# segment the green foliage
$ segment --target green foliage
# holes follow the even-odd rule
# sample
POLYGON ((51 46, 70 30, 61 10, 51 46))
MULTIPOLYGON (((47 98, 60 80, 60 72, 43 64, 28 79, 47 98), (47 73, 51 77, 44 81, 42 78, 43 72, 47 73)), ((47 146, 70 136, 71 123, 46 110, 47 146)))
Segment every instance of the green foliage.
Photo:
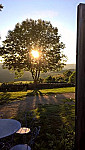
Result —
POLYGON ((49 83, 53 83, 60 82, 58 83, 63 82, 65 82, 63 74, 59 74, 55 76, 51 76, 51 75, 46 77, 44 81, 44 82, 49 83))
POLYGON ((74 83, 75 85, 76 81, 76 71, 74 71, 69 78, 69 83, 74 83))
POLYGON ((52 82, 52 78, 53 77, 50 76, 46 77, 45 82, 47 83, 51 83, 52 82))
MULTIPOLYGON (((56 75, 55 77, 51 76, 46 77, 45 80, 46 83, 50 83, 63 82, 68 82, 69 81, 69 77, 72 75, 72 71, 70 70, 66 70, 64 73, 56 75)), ((71 83, 71 82, 70 81, 70 83, 71 83)))
POLYGON ((67 70, 63 73, 64 77, 64 79, 67 83, 69 80, 70 75, 71 77, 72 71, 71 70, 67 70))
POLYGON ((0 12, 3 8, 2 4, 1 3, 0 6, 0 12))
POLYGON ((53 83, 57 82, 55 81, 55 77, 52 77, 52 83, 53 83))
POLYGON ((3 67, 6 68, 8 68, 10 70, 14 70, 18 76, 17 72, 19 72, 30 71, 35 82, 38 81, 39 77, 41 72, 53 71, 57 71, 61 69, 63 67, 66 60, 66 59, 65 55, 61 52, 61 49, 64 49, 65 45, 61 42, 60 41, 60 36, 58 35, 58 31, 57 27, 53 27, 51 23, 49 21, 45 21, 40 19, 38 20, 34 20, 30 19, 29 21, 28 19, 24 21, 21 24, 19 23, 16 24, 14 30, 10 31, 8 31, 8 34, 5 41, 3 41, 3 46, 1 49, 1 54, 3 55, 4 61, 3 67), (33 50, 38 50, 40 55, 39 54, 39 58, 35 59, 32 57, 31 52, 33 50))
POLYGON ((72 71, 71 70, 67 70, 63 73, 65 77, 69 77, 72 73, 72 71))
POLYGON ((56 77, 56 82, 64 82, 64 77, 60 76, 58 77, 56 77))
POLYGON ((44 79, 43 78, 39 78, 39 83, 43 83, 44 81, 44 79))

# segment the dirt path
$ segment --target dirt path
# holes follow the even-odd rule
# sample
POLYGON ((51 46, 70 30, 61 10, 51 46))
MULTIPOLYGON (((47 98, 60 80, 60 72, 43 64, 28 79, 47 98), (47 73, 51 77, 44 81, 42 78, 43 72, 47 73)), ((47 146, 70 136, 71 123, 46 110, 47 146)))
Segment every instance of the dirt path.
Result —
POLYGON ((3 114, 3 118, 11 118, 11 116, 14 117, 19 113, 24 111, 33 109, 37 107, 39 103, 40 104, 59 104, 63 102, 62 100, 68 98, 76 99, 75 98, 75 93, 63 93, 65 94, 50 95, 46 96, 48 95, 40 96, 34 96, 26 97, 26 99, 21 101, 15 101, 8 104, 1 105, 0 108, 0 114, 3 114))

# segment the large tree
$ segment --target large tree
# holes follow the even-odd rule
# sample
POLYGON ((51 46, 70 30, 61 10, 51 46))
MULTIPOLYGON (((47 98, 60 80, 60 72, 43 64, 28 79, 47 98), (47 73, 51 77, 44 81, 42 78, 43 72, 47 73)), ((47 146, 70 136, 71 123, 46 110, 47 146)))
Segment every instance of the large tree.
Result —
POLYGON ((3 54, 4 62, 3 66, 6 68, 8 68, 10 70, 14 70, 17 75, 18 71, 20 73, 25 71, 29 71, 33 74, 32 75, 34 82, 36 82, 40 79, 39 78, 41 72, 53 71, 57 71, 61 69, 64 65, 66 58, 64 54, 62 52, 62 48, 63 50, 65 46, 62 41, 61 43, 60 40, 60 36, 58 35, 58 31, 57 27, 53 27, 51 23, 50 22, 39 19, 40 20, 34 20, 30 19, 29 21, 28 19, 24 21, 21 24, 19 23, 16 24, 14 30, 10 31, 9 30, 5 41, 3 41, 3 46, 1 49, 1 54, 3 54))
POLYGON ((2 4, 1 3, 0 6, 0 12, 3 8, 2 4))

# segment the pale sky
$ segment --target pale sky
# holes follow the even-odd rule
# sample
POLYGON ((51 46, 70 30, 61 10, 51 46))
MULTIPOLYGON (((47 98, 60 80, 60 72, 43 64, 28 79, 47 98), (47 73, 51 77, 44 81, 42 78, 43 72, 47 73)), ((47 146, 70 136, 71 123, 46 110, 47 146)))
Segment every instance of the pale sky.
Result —
POLYGON ((24 20, 28 19, 26 18, 30 19, 30 18, 35 20, 40 19, 46 20, 51 22, 53 26, 58 28, 58 32, 60 36, 61 34, 61 41, 65 44, 66 48, 64 49, 64 53, 68 58, 68 59, 67 63, 71 64, 76 63, 76 42, 77 20, 77 7, 79 4, 80 3, 85 3, 85 0, 0 0, 0 5, 1 3, 4 7, 2 11, 0 13, 0 33, 1 39, 0 43, 1 45, 1 41, 5 40, 8 30, 13 30, 15 26, 15 24, 19 22, 20 23, 24 20))

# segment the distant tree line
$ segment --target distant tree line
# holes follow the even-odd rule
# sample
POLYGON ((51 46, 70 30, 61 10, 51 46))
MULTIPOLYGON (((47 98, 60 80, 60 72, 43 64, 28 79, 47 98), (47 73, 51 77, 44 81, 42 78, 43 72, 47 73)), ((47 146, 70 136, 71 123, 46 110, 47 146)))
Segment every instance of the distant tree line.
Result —
POLYGON ((49 76, 44 79, 40 78, 40 83, 44 83, 42 82, 49 83, 71 83, 75 84, 76 80, 76 71, 67 70, 62 74, 58 74, 56 77, 52 76, 54 77, 50 76, 49 76))
POLYGON ((44 79, 40 78, 39 82, 38 83, 36 88, 34 83, 24 84, 23 83, 23 82, 16 84, 7 83, 3 83, 0 87, 0 91, 19 91, 34 90, 35 88, 40 89, 46 89, 57 88, 70 87, 75 86, 76 74, 76 73, 74 70, 73 72, 69 70, 66 71, 62 74, 58 75, 55 77, 49 76, 44 79))

